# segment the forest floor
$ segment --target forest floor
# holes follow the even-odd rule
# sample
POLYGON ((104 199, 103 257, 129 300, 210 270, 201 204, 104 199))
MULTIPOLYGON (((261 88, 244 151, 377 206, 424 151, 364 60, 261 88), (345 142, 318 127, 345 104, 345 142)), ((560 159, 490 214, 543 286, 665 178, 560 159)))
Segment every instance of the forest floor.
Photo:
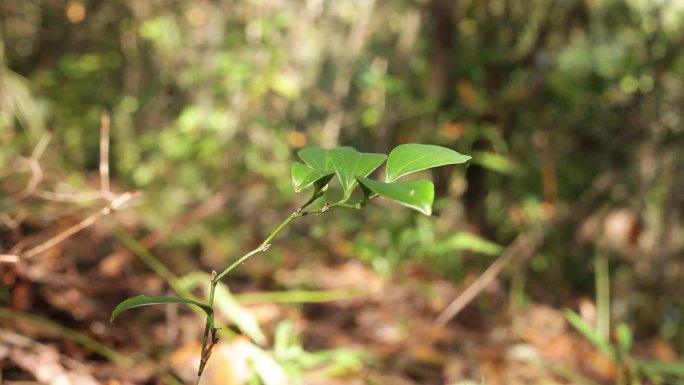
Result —
MULTIPOLYGON (((292 250, 278 244, 283 256, 277 265, 265 257, 249 261, 227 279, 241 312, 263 329, 266 338, 258 345, 232 327, 226 327, 203 376, 202 384, 247 384, 255 366, 266 380, 275 381, 285 372, 302 384, 484 384, 492 385, 541 384, 602 384, 627 383, 629 370, 599 351, 568 324, 563 310, 534 302, 513 306, 503 283, 496 280, 445 325, 434 323, 439 314, 479 276, 472 274, 458 284, 435 276, 423 263, 407 262, 391 276, 381 274, 346 253, 344 240, 340 240, 323 259, 314 248, 292 250)), ((0 384, 137 384, 192 383, 196 372, 204 320, 184 306, 150 307, 125 313, 113 323, 108 322, 111 311, 121 299, 138 294, 173 295, 165 279, 154 273, 138 258, 140 250, 132 250, 113 235, 114 221, 102 221, 23 263, 0 264, 4 307, 0 308, 0 384)), ((673 348, 663 340, 638 341, 632 349, 633 357, 674 363, 678 358, 673 348)), ((3 233, 1 245, 6 246, 35 233, 33 244, 50 237, 72 222, 67 221, 50 231, 24 224, 21 233, 3 233)), ((571 306, 583 310, 579 313, 589 321, 596 309, 591 299, 579 298, 571 306)), ((187 253, 152 248, 152 252, 162 252, 184 260, 197 259, 187 253)))

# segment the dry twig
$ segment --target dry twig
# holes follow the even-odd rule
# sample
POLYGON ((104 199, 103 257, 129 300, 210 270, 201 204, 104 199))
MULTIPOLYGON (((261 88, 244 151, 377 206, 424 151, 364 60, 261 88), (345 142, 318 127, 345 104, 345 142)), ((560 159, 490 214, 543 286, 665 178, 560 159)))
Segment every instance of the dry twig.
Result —
POLYGON ((51 138, 51 134, 47 133, 39 141, 34 150, 29 158, 19 158, 26 162, 32 175, 24 189, 0 201, 0 206, 7 206, 15 204, 32 195, 43 178, 43 173, 39 162, 51 138))
MULTIPOLYGON (((39 142, 28 161, 32 176, 27 185, 22 191, 0 202, 3 206, 7 201, 13 204, 33 195, 49 200, 78 202, 86 200, 104 199, 110 202, 98 211, 46 241, 24 252, 19 252, 25 242, 20 242, 13 247, 9 254, 0 254, 0 262, 15 263, 23 259, 29 259, 45 251, 70 237, 76 233, 90 226, 103 217, 118 209, 135 196, 139 194, 138 192, 126 192, 120 195, 112 193, 110 189, 109 170, 109 144, 110 118, 108 114, 104 113, 101 119, 100 136, 100 161, 99 165, 100 181, 100 191, 78 194, 67 194, 48 191, 36 191, 37 186, 43 180, 43 173, 39 160, 47 146, 50 136, 46 134, 39 142)), ((17 225, 15 220, 10 223, 17 225)), ((9 218, 2 218, 6 221, 9 218)))
POLYGON ((103 217, 109 214, 123 205, 136 195, 138 194, 134 192, 126 192, 117 197, 116 199, 100 210, 76 224, 72 226, 45 242, 21 254, 23 255, 23 259, 31 258, 45 251, 68 238, 78 232, 90 226, 103 217))
POLYGON ((535 231, 520 234, 486 270, 460 295, 450 303, 442 313, 434 320, 434 324, 442 328, 464 308, 494 280, 515 255, 521 255, 526 258, 533 253, 537 243, 539 242, 540 234, 535 231))

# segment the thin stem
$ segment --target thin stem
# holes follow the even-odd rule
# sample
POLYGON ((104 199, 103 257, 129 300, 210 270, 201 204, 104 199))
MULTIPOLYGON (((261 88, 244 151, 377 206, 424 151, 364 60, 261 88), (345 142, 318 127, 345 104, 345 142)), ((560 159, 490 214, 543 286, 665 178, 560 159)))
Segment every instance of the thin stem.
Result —
POLYGON ((354 209, 361 209, 362 207, 360 202, 358 203, 352 203, 354 204, 343 202, 339 202, 330 205, 329 208, 340 207, 354 209))
MULTIPOLYGON (((254 255, 265 251, 270 247, 270 243, 286 225, 296 218, 303 216, 302 209, 312 203, 312 199, 301 207, 282 222, 258 247, 242 256, 219 274, 213 271, 208 302, 208 305, 213 308, 214 297, 216 288, 220 280, 238 266, 254 255)), ((216 333, 217 329, 214 326, 214 314, 212 313, 207 318, 203 337, 200 364, 199 365, 197 382, 199 380, 211 354, 212 347, 217 341, 216 333)))
POLYGON ((197 383, 199 383, 199 380, 208 361, 209 356, 207 354, 207 348, 209 339, 209 335, 211 330, 210 322, 210 318, 213 317, 213 314, 208 317, 205 325, 205 329, 203 333, 202 346, 200 359, 200 363, 198 369, 197 379, 197 383))
POLYGON ((597 314, 596 325, 596 330, 599 335, 606 340, 609 338, 610 330, 610 282, 608 258, 606 254, 601 250, 594 260, 595 273, 596 301, 597 314))
POLYGON ((339 208, 337 207, 359 210, 363 208, 361 201, 357 203, 352 204, 340 201, 342 202, 330 203, 326 203, 320 208, 303 212, 298 215, 302 216, 311 215, 324 213, 334 208, 339 208))
POLYGON ((324 191, 320 190, 319 191, 313 194, 310 199, 301 206, 297 212, 300 212, 307 207, 313 203, 317 200, 324 195, 324 191))
MULTIPOLYGON (((218 282, 223 278, 231 271, 239 265, 245 262, 249 258, 254 255, 262 251, 265 251, 268 247, 264 248, 264 243, 257 248, 249 252, 241 257, 227 268, 219 275, 212 279, 212 286, 215 287, 218 282)), ((210 293, 210 301, 209 303, 211 307, 213 304, 213 296, 214 292, 213 289, 210 293)))
POLYGON ((262 243, 260 247, 257 250, 257 252, 262 251, 266 251, 270 247, 270 243, 278 234, 283 228, 293 220, 302 216, 302 215, 299 209, 298 211, 292 214, 279 225, 262 243))
MULTIPOLYGON (((362 203, 350 204, 345 202, 329 203, 326 202, 320 209, 305 211, 303 210, 324 195, 320 192, 314 194, 311 198, 300 207, 275 228, 258 247, 245 254, 226 268, 219 275, 213 270, 208 303, 208 305, 213 308, 214 296, 217 285, 224 277, 238 266, 254 255, 269 249, 271 241, 291 222, 296 219, 307 215, 324 213, 333 208, 340 207, 355 209, 362 209, 362 203)), ((207 319, 203 336, 201 358, 198 370, 197 383, 200 378, 211 354, 211 350, 218 339, 216 335, 217 330, 214 326, 214 312, 207 319)))

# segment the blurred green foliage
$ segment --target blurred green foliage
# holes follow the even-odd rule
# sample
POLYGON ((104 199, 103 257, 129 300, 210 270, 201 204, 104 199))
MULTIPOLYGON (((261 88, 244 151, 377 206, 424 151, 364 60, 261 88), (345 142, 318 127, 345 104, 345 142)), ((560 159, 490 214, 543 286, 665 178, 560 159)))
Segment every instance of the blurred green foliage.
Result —
MULTIPOLYGON (((267 1, 39 1, 5 0, 0 5, 0 180, 3 198, 20 189, 27 173, 17 156, 28 156, 46 131, 54 134, 44 161, 51 174, 40 187, 81 191, 98 169, 100 114, 111 113, 111 163, 114 190, 141 189, 145 196, 135 211, 143 229, 159 229, 220 191, 229 198, 218 214, 182 229, 166 242, 199 250, 205 264, 220 265, 255 241, 295 205, 289 174, 294 152, 305 145, 351 145, 363 151, 384 152, 398 144, 411 141, 440 144, 474 156, 467 173, 457 167, 437 171, 437 220, 430 220, 381 204, 362 218, 339 213, 332 223, 316 222, 291 230, 293 238, 305 231, 332 238, 341 236, 352 243, 345 251, 370 261, 380 269, 391 270, 406 258, 424 258, 449 276, 460 277, 520 232, 540 225, 548 229, 544 244, 530 260, 529 296, 557 303, 573 295, 593 295, 591 260, 597 248, 609 254, 616 316, 633 322, 636 334, 659 334, 684 348, 684 276, 682 214, 684 210, 684 124, 681 111, 684 100, 684 4, 679 1, 619 0, 515 0, 267 1), (483 238, 457 238, 465 229, 483 238)), ((9 215, 16 215, 23 207, 2 205, 9 215)))

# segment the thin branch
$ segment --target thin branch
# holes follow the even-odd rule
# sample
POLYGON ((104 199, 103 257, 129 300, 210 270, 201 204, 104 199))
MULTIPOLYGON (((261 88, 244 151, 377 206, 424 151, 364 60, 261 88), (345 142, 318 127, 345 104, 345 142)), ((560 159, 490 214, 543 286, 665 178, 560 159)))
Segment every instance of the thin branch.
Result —
POLYGON ((103 113, 101 117, 100 138, 100 160, 99 164, 100 180, 100 190, 102 194, 106 196, 111 194, 110 190, 109 171, 109 143, 110 121, 110 117, 107 113, 103 113))
POLYGON ((39 141, 29 158, 20 158, 27 162, 31 175, 30 179, 24 189, 21 191, 0 201, 0 206, 15 204, 32 195, 43 178, 43 172, 39 162, 51 138, 51 134, 46 133, 39 141))
POLYGON ((79 203, 98 200, 102 199, 103 195, 100 191, 96 191, 79 193, 73 193, 57 192, 45 190, 36 190, 33 194, 33 196, 49 201, 64 202, 75 203, 79 203))
POLYGON ((443 327, 452 319, 464 308, 494 280, 513 257, 520 254, 526 257, 530 255, 534 250, 536 245, 539 240, 539 235, 537 232, 521 233, 504 251, 464 292, 451 302, 441 314, 434 320, 434 324, 439 327, 443 327))
MULTIPOLYGON (((271 246, 270 242, 292 221, 296 219, 312 213, 314 210, 308 212, 302 211, 308 206, 323 195, 321 194, 315 194, 312 198, 297 209, 272 231, 259 246, 245 254, 226 268, 220 274, 213 270, 210 285, 210 289, 208 301, 208 305, 213 308, 215 290, 219 282, 223 278, 234 269, 256 254, 267 251, 271 246)), ((211 354, 213 347, 217 341, 216 334, 217 330, 214 326, 214 315, 212 314, 207 317, 203 336, 200 362, 198 367, 197 384, 200 381, 202 374, 211 354)), ((320 210, 320 213, 326 212, 332 207, 342 206, 342 202, 332 205, 326 202, 320 210)))
POLYGON ((7 254, 0 254, 0 263, 14 263, 19 262, 19 258, 17 255, 7 254))
POLYGON ((47 133, 43 135, 43 136, 39 141, 34 150, 32 153, 31 158, 36 159, 40 159, 48 145, 51 138, 51 133, 47 133))
POLYGON ((23 253, 21 253, 24 259, 29 259, 43 252, 67 239, 76 233, 90 226, 103 217, 118 209, 132 198, 138 194, 135 192, 127 192, 122 194, 100 210, 67 229, 45 242, 23 253))
POLYGON ((10 229, 13 230, 17 229, 25 217, 26 218, 27 214, 25 210, 22 210, 17 216, 13 218, 4 212, 0 212, 0 222, 1 222, 10 229))

